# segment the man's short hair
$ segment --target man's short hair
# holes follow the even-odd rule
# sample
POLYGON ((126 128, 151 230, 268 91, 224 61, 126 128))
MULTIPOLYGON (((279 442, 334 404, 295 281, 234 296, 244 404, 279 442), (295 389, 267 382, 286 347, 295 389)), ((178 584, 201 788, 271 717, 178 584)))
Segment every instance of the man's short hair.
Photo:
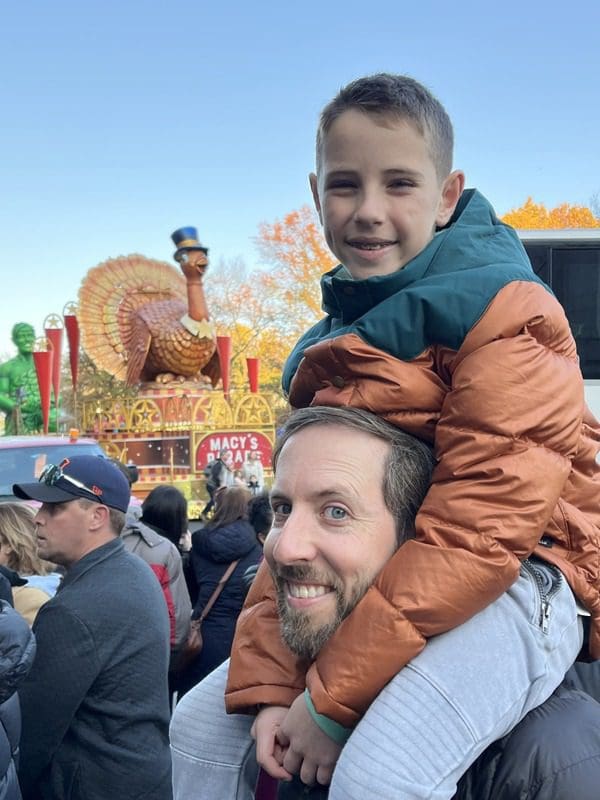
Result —
MULTIPOLYGON (((126 513, 115 508, 107 507, 109 512, 109 525, 115 536, 119 536, 124 528, 126 520, 126 513)), ((92 500, 88 500, 82 497, 75 499, 74 501, 87 508, 97 504, 92 500)))
POLYGON ((453 156, 453 128, 450 118, 440 101, 421 84, 408 76, 386 73, 380 73, 360 78, 343 87, 321 112, 316 141, 316 161, 318 174, 321 164, 322 150, 326 136, 334 121, 344 112, 353 109, 360 111, 370 116, 393 117, 410 121, 427 141, 439 180, 443 181, 451 172, 453 156))
MULTIPOLYGON (((383 468, 383 495, 386 506, 396 521, 397 545, 401 545, 405 540, 414 536, 414 523, 417 512, 430 486, 434 460, 431 448, 424 442, 392 425, 376 415, 361 409, 342 407, 313 406, 295 411, 289 416, 281 430, 273 451, 272 463, 274 472, 283 446, 295 434, 310 425, 337 425, 368 434, 385 441, 391 447, 383 468)), ((372 465, 364 463, 364 469, 369 470, 372 465)))

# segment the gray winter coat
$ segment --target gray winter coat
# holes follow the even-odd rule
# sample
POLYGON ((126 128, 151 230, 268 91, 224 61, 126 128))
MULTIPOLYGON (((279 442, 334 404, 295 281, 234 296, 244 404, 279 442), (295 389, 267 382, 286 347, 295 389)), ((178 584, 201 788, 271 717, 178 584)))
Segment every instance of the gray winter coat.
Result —
POLYGON ((0 800, 21 800, 17 776, 17 767, 21 722, 17 688, 32 666, 35 654, 35 638, 26 621, 4 600, 0 600, 0 800))

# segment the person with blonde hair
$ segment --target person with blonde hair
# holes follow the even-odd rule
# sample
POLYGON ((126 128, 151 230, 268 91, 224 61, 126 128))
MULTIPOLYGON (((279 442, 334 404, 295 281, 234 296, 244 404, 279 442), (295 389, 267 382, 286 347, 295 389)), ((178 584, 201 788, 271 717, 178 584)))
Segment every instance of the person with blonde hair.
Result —
POLYGON ((13 585, 13 597, 15 609, 24 617, 31 626, 41 606, 54 596, 60 582, 61 576, 56 570, 55 565, 43 559, 38 555, 35 522, 35 509, 25 503, 19 502, 8 502, 0 504, 0 564, 17 573, 25 582, 21 585, 13 585))

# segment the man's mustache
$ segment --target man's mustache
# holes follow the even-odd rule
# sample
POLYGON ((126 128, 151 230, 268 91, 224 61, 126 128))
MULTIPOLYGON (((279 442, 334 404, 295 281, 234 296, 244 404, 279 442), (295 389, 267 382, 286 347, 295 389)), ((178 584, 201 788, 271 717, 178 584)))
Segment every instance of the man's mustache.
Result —
POLYGON ((273 578, 278 582, 293 581, 319 584, 327 586, 331 586, 335 588, 339 586, 339 581, 336 576, 318 571, 308 565, 276 565, 272 570, 273 578))

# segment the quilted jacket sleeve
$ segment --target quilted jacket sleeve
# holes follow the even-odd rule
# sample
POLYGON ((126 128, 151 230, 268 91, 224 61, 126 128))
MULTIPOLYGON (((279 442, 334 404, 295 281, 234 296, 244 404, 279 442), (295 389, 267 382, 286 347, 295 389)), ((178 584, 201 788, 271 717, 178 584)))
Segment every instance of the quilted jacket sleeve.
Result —
MULTIPOLYGON (((501 595, 517 578, 520 560, 533 551, 551 516, 567 479, 579 438, 584 407, 583 386, 574 344, 562 309, 543 287, 515 282, 502 290, 469 333, 451 363, 449 385, 437 423, 435 441, 438 463, 430 489, 417 518, 417 538, 403 545, 378 576, 374 584, 319 653, 306 678, 316 710, 347 727, 355 724, 384 685, 422 650, 428 638, 458 626, 501 595)), ((361 360, 360 348, 353 355, 344 336, 315 345, 297 373, 295 384, 304 397, 313 380, 313 404, 360 406, 380 414, 401 427, 414 414, 404 393, 401 407, 397 397, 414 382, 416 365, 386 356, 395 366, 395 384, 385 389, 381 366, 371 375, 372 353, 361 360), (345 362, 344 389, 338 389, 313 377, 327 373, 333 359, 338 371, 345 362)), ((261 603, 247 609, 247 620, 260 635, 261 657, 246 684, 246 700, 259 697, 266 687, 281 681, 285 673, 280 655, 275 608, 266 593, 261 603)), ((298 690, 301 673, 296 669, 291 685, 298 690)))
POLYGON ((316 710, 347 726, 354 725, 383 686, 425 646, 426 639, 458 626, 501 595, 517 578, 520 560, 533 551, 552 514, 567 479, 579 439, 584 406, 583 385, 573 340, 561 307, 542 288, 512 284, 500 293, 468 336, 453 362, 451 387, 443 404, 434 439, 438 461, 431 487, 417 518, 417 538, 400 547, 368 592, 319 653, 306 678, 316 710), (385 646, 393 639, 395 647, 385 646))

